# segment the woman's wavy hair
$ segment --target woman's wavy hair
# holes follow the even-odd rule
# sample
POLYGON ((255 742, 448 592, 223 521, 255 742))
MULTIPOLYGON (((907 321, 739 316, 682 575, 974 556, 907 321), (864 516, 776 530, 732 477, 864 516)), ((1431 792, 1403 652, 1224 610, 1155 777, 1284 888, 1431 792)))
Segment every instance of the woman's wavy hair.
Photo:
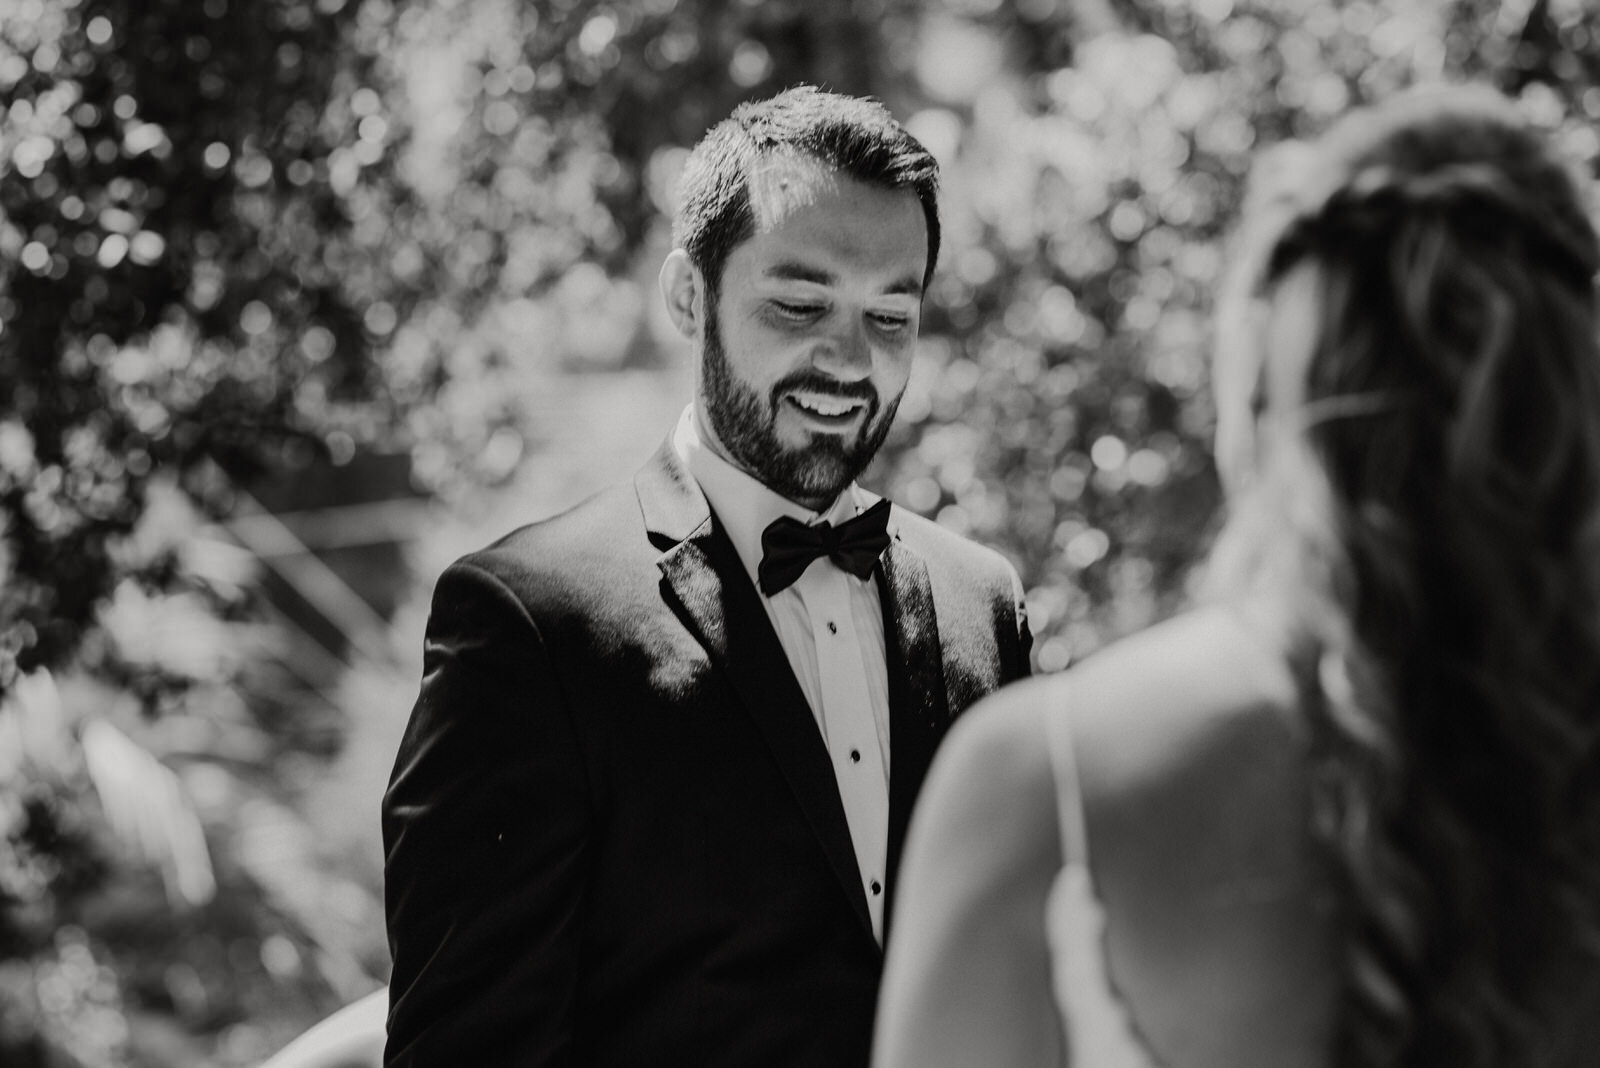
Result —
POLYGON ((1314 827, 1341 892, 1344 982, 1335 1063, 1342 1067, 1546 1065, 1571 1055, 1558 1038, 1573 1029, 1575 991, 1600 973, 1600 375, 1595 278, 1600 252, 1577 177, 1507 99, 1484 87, 1459 86, 1412 92, 1344 118, 1298 160, 1251 190, 1232 281, 1221 300, 1218 362, 1255 358, 1257 463, 1236 493, 1210 565, 1213 585, 1233 594, 1265 595, 1284 610, 1310 709, 1314 827), (1309 333, 1304 361, 1251 346, 1248 326, 1292 288, 1303 294, 1309 333), (1298 401, 1286 411, 1259 399, 1284 392, 1298 401))

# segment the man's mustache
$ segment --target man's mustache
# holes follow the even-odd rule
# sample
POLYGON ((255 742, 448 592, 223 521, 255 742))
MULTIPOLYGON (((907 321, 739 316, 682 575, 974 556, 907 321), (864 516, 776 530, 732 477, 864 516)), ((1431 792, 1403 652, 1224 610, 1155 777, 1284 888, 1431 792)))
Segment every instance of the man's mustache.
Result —
POLYGON ((806 391, 845 400, 859 400, 867 403, 869 414, 875 413, 879 406, 878 393, 871 383, 865 380, 853 382, 843 382, 815 371, 799 371, 779 380, 771 390, 771 401, 775 409, 783 394, 792 391, 806 391))

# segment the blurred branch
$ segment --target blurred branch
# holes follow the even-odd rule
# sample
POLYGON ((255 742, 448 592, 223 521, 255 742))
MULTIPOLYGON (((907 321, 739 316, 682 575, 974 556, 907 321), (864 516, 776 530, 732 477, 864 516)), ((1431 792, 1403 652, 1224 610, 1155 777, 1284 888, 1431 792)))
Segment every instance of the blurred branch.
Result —
POLYGON ((9 692, 0 694, 0 785, 32 778, 38 780, 59 780, 66 777, 77 756, 70 729, 53 676, 44 668, 19 677, 9 692))
POLYGON ((294 553, 328 549, 403 542, 416 538, 428 519, 431 507, 426 501, 414 499, 396 499, 326 508, 271 513, 261 512, 235 514, 228 519, 224 528, 237 539, 261 552, 275 546, 294 553), (295 544, 283 539, 278 527, 288 530, 299 543, 295 544))
POLYGON ((175 773, 105 719, 96 717, 87 722, 80 736, 85 764, 111 830, 141 858, 159 868, 170 900, 175 906, 198 908, 215 897, 217 885, 203 828, 175 773))
POLYGON ((395 665, 401 661, 388 623, 279 518, 266 510, 243 490, 238 488, 235 518, 222 523, 222 529, 256 556, 339 629, 357 651, 379 663, 395 665))

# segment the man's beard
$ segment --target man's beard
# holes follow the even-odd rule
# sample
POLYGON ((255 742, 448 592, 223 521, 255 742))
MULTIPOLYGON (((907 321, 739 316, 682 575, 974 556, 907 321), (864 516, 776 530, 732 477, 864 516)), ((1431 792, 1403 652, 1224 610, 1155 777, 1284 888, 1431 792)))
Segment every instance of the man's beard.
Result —
POLYGON ((708 318, 704 344, 703 369, 707 413, 714 435, 737 463, 775 492, 793 501, 831 501, 863 471, 880 448, 892 424, 900 399, 897 395, 882 412, 878 393, 868 382, 843 383, 813 370, 800 370, 778 381, 765 401, 756 391, 733 377, 714 312, 708 318), (797 388, 832 396, 866 401, 867 408, 862 432, 853 440, 829 434, 814 434, 808 446, 788 447, 777 438, 775 425, 783 394, 797 388))

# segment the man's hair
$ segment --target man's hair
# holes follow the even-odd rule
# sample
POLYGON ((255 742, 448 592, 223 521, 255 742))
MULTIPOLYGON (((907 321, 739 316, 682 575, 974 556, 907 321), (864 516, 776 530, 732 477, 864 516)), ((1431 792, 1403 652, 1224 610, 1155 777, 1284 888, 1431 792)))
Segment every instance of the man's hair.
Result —
POLYGON ((750 193, 750 177, 757 163, 774 156, 796 154, 812 158, 856 181, 886 189, 914 191, 921 205, 927 227, 927 258, 923 281, 926 288, 936 263, 941 238, 937 204, 938 166, 932 155, 875 100, 838 95, 802 84, 766 100, 743 103, 705 135, 691 154, 684 169, 673 230, 674 243, 685 250, 712 293, 718 292, 725 263, 732 250, 753 234, 755 226, 750 193))

